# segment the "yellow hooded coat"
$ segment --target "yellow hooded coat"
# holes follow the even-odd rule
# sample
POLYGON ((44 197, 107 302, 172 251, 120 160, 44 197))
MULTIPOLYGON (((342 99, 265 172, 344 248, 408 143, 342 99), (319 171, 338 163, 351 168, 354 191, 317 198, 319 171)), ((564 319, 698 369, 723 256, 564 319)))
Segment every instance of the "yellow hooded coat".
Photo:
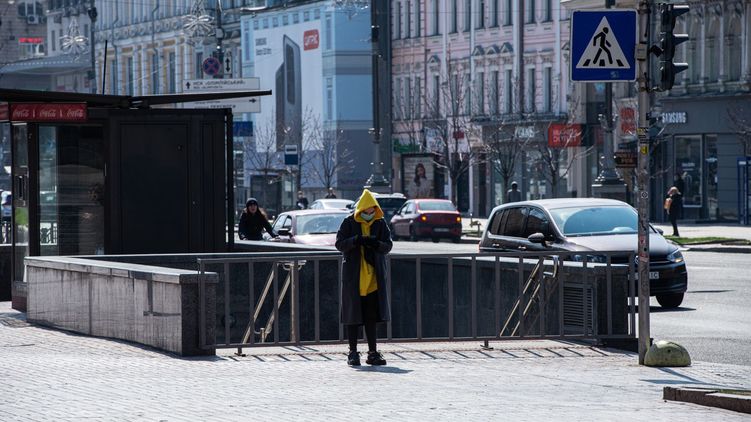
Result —
MULTIPOLYGON (((383 218, 384 214, 376 199, 369 190, 365 189, 362 194, 356 205, 354 216, 355 221, 360 224, 362 232, 362 236, 370 236, 370 226, 376 221, 383 218), (374 218, 367 222, 361 217, 362 211, 375 206, 375 213, 374 218)), ((360 245, 360 271, 359 290, 360 296, 366 296, 371 293, 375 292, 378 288, 378 284, 374 267, 365 260, 365 247, 360 245)))

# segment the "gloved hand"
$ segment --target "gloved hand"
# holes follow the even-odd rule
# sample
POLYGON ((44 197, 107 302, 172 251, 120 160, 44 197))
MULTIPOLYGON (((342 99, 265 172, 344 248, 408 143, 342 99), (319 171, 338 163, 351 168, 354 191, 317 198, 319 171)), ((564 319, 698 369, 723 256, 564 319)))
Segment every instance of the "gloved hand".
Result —
POLYGON ((361 235, 355 235, 353 238, 353 242, 355 246, 362 246, 363 244, 363 236, 361 235))
POLYGON ((379 246, 379 243, 377 237, 370 235, 372 236, 367 236, 363 237, 363 245, 368 247, 375 248, 379 246))

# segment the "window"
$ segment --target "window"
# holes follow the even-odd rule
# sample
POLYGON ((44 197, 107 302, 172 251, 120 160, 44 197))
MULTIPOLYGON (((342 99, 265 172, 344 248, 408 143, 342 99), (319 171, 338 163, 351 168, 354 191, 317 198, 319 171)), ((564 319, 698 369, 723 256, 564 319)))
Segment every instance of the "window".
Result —
POLYGON ((458 18, 457 1, 459 0, 451 0, 451 6, 450 17, 451 21, 450 26, 450 32, 452 33, 456 33, 457 31, 457 22, 458 18))
POLYGON ((683 205, 687 207, 701 207, 703 196, 702 185, 703 175, 702 173, 704 161, 702 155, 702 141, 700 136, 693 136, 691 137, 676 137, 674 141, 675 155, 676 162, 675 167, 681 174, 684 182, 683 201, 683 205))
POLYGON ((327 118, 330 120, 334 120, 333 111, 333 82, 332 78, 326 78, 326 106, 327 118))
POLYGON ((56 51, 57 44, 56 43, 56 33, 53 29, 50 34, 51 36, 50 44, 52 51, 56 51))
POLYGON ((503 236, 514 237, 523 237, 524 233, 524 226, 527 209, 523 207, 515 207, 507 210, 505 218, 506 220, 502 230, 503 236))
POLYGON ((437 117, 440 113, 440 75, 433 75, 433 84, 432 88, 433 98, 433 117, 437 117))
POLYGON ((419 37, 418 38, 422 36, 422 30, 421 32, 422 27, 421 22, 421 6, 422 0, 417 0, 415 6, 415 27, 416 35, 414 36, 419 37))
POLYGON ((440 33, 439 22, 439 0, 433 0, 432 3, 432 13, 433 23, 432 34, 435 35, 439 35, 440 33))
POLYGON ((535 111, 536 89, 535 70, 536 69, 532 67, 527 69, 526 82, 525 80, 527 90, 526 95, 526 100, 525 104, 526 108, 526 111, 531 112, 535 111))
POLYGON ((542 210, 535 208, 530 208, 527 219, 526 226, 523 237, 527 237, 536 233, 542 233, 547 239, 551 235, 549 221, 546 215, 542 210))
POLYGON ((465 0, 464 5, 464 27, 463 25, 464 32, 466 32, 470 31, 471 27, 472 0, 465 0))
POLYGON ((415 85, 414 108, 414 116, 418 119, 422 117, 421 102, 422 97, 421 78, 416 76, 415 81, 415 85))
POLYGON ((196 52, 195 74, 195 78, 198 79, 202 79, 203 77, 202 66, 203 58, 203 54, 202 52, 198 52, 197 54, 196 52))
POLYGON ((505 0, 504 26, 505 25, 512 25, 513 23, 513 0, 505 0))
POLYGON ((332 15, 329 13, 326 14, 325 23, 325 49, 327 50, 331 50, 332 48, 332 15))
POLYGON ((151 56, 151 88, 152 94, 159 94, 159 88, 160 90, 159 81, 160 76, 159 67, 159 57, 156 53, 151 56))
POLYGON ((403 117, 402 100, 402 79, 398 78, 396 81, 394 93, 394 102, 396 106, 395 114, 397 119, 401 119, 403 117))
POLYGON ((499 1, 501 0, 490 0, 490 15, 491 27, 498 27, 499 25, 498 15, 499 11, 499 1))
POLYGON ((485 97, 485 83, 484 78, 485 74, 483 72, 479 72, 476 77, 475 83, 476 87, 476 113, 482 115, 485 111, 485 105, 484 101, 485 97))
POLYGON ((409 119, 413 116, 411 91, 412 89, 412 81, 410 77, 405 78, 404 91, 404 104, 406 111, 405 119, 409 119))
POLYGON ((508 214, 508 210, 500 210, 499 212, 495 213, 489 227, 490 233, 494 235, 502 235, 502 230, 505 225, 508 214))
POLYGON ((491 114, 495 115, 499 113, 499 71, 496 70, 491 73, 490 90, 490 101, 489 105, 491 114))
POLYGON ((552 0, 542 0, 544 9, 543 12, 543 20, 544 22, 548 22, 552 21, 552 0))
POLYGON ((135 95, 134 84, 134 69, 133 56, 127 58, 126 67, 127 87, 127 91, 128 95, 135 95))
POLYGON ((485 0, 478 0, 478 5, 477 18, 476 27, 477 29, 481 29, 485 27, 485 0))
POLYGON ((412 33, 411 17, 412 15, 412 0, 407 0, 405 9, 404 11, 405 15, 404 20, 405 20, 406 30, 404 36, 405 38, 409 38, 413 36, 412 33))
POLYGON ((534 23, 535 21, 535 0, 524 0, 525 2, 525 23, 534 23))
POLYGON ((403 36, 401 35, 402 21, 402 6, 401 2, 397 2, 396 13, 396 17, 394 29, 394 37, 395 39, 399 39, 403 36))
POLYGON ((509 114, 513 112, 513 74, 512 69, 505 69, 504 88, 504 112, 509 114))
POLYGON ((169 93, 176 93, 176 56, 175 52, 170 52, 168 56, 168 63, 169 61, 168 68, 169 66, 168 75, 168 85, 169 93))
POLYGON ((110 72, 111 76, 111 83, 110 87, 109 94, 114 95, 119 95, 120 91, 118 77, 118 58, 115 56, 113 66, 114 71, 110 72))
POLYGON ((472 104, 471 97, 471 76, 469 72, 464 75, 463 85, 464 109, 464 114, 471 114, 471 108, 472 104))
POLYGON ((552 67, 545 67, 543 71, 543 112, 551 112, 552 110, 552 67))

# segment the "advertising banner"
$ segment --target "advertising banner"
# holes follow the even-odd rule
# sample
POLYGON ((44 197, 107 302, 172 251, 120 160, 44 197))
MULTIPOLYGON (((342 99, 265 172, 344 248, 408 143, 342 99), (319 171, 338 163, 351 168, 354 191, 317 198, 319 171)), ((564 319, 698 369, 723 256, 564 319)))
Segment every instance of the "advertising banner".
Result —
POLYGON ((430 154, 421 154, 417 155, 402 155, 403 173, 403 191, 406 196, 411 199, 430 198, 435 198, 435 178, 434 157, 430 154))
POLYGON ((282 149, 283 145, 292 144, 303 146, 303 129, 311 118, 322 119, 324 81, 322 74, 322 52, 320 11, 318 7, 302 7, 291 9, 283 9, 277 12, 271 11, 243 19, 243 29, 244 53, 252 68, 252 76, 260 78, 260 90, 272 90, 273 95, 261 97, 261 111, 254 117, 257 125, 275 128, 276 141, 278 149, 282 149))

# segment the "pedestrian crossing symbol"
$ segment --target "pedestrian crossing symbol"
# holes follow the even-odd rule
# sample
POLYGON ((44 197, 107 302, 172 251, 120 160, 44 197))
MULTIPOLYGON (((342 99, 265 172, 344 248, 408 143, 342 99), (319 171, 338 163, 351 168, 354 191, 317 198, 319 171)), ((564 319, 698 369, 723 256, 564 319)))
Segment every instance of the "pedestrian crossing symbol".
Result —
POLYGON ((571 39, 572 61, 571 78, 575 81, 586 81, 590 82, 605 81, 634 81, 636 76, 635 61, 635 50, 637 33, 636 28, 636 12, 632 10, 608 10, 606 11, 575 11, 572 18, 572 32, 571 39))

